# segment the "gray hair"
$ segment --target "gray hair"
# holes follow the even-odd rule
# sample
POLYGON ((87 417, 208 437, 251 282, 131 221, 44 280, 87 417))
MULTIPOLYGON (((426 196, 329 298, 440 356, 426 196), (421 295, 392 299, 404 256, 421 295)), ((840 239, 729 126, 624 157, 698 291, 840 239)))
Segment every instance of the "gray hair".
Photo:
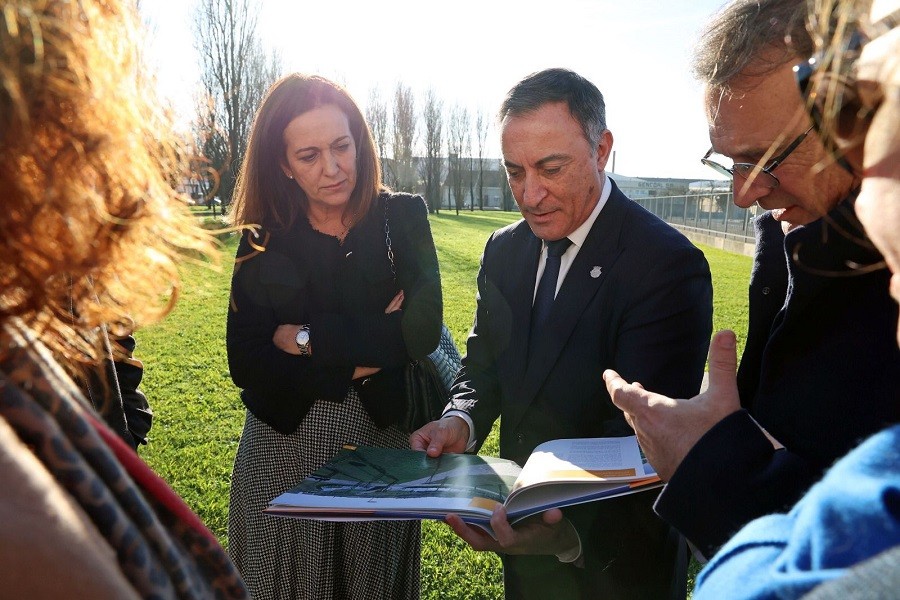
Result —
POLYGON ((807 0, 734 0, 722 8, 705 27, 694 50, 693 71, 696 78, 712 88, 727 90, 734 79, 739 76, 760 76, 765 75, 788 62, 808 58, 814 51, 812 39, 806 27, 808 11, 807 0))
POLYGON ((596 148, 599 143, 601 134, 606 130, 605 111, 605 104, 602 93, 594 84, 571 70, 560 68, 552 68, 530 74, 513 86, 507 94, 498 113, 499 122, 509 116, 518 116, 532 112, 549 103, 565 102, 571 115, 579 124, 591 148, 596 148))

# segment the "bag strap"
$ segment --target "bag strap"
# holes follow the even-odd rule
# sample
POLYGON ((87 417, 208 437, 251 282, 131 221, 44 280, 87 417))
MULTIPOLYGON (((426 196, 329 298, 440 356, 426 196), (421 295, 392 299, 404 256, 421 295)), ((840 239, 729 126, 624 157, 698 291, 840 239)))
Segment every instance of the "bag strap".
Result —
POLYGON ((388 215, 388 197, 385 195, 384 202, 384 222, 385 242, 387 250, 387 256, 390 262, 392 274, 395 282, 397 278, 397 274, 393 250, 392 249, 392 241, 390 235, 390 229, 388 215))

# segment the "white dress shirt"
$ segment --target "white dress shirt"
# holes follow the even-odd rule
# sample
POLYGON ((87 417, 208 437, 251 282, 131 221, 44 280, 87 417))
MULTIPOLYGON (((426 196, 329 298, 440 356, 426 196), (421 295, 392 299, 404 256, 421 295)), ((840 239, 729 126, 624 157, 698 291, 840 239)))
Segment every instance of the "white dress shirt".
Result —
MULTIPOLYGON (((611 187, 608 176, 604 174, 605 179, 601 195, 590 215, 579 227, 567 236, 572 243, 561 256, 560 267, 554 298, 561 287, 564 280, 580 249, 583 245, 593 225, 608 199, 611 193, 611 187)), ((542 249, 537 270, 533 295, 533 302, 536 295, 538 285, 545 268, 547 253, 547 243, 542 241, 542 249)))

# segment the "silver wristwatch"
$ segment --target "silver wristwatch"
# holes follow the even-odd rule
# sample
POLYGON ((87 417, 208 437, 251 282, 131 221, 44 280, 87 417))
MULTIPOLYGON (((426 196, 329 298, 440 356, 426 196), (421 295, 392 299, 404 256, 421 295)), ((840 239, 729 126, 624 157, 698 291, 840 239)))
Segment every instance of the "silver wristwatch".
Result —
POLYGON ((295 340, 296 343, 301 356, 311 356, 310 341, 310 332, 309 325, 302 325, 296 335, 295 340))

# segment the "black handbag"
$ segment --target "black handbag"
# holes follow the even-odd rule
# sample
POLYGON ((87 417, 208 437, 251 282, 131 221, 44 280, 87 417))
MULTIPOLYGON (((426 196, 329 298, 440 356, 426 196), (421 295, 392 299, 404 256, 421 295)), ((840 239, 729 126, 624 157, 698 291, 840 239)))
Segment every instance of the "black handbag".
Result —
MULTIPOLYGON (((440 417, 447 402, 450 388, 461 366, 461 356, 446 325, 442 323, 439 344, 433 352, 423 359, 410 361, 405 368, 404 375, 406 408, 398 423, 400 429, 407 432, 412 432, 429 422, 440 417)), ((384 224, 387 253, 393 274, 396 280, 396 268, 391 242, 388 215, 388 202, 386 198, 384 204, 385 220, 384 224)))

